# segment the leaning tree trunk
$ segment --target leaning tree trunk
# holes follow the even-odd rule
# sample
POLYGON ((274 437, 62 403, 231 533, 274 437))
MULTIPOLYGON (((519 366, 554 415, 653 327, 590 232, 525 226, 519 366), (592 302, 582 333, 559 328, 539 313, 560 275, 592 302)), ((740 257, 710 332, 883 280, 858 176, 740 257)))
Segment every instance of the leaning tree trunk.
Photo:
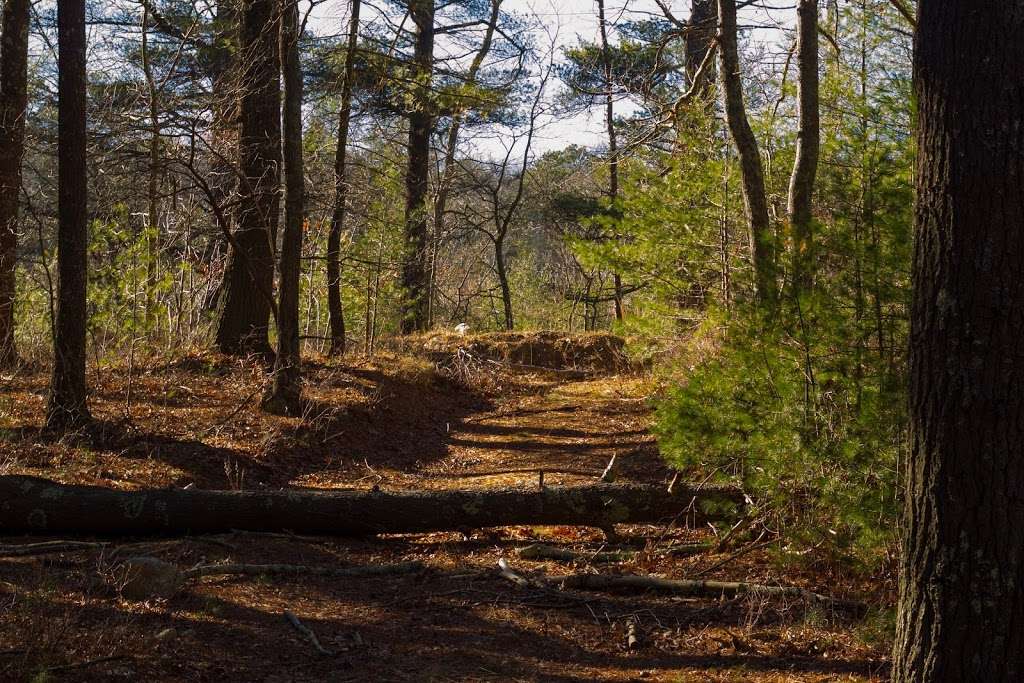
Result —
POLYGON ((586 525, 610 530, 614 524, 666 523, 684 516, 697 521, 719 518, 715 513, 696 511, 732 509, 743 505, 743 494, 735 489, 710 487, 695 489, 677 485, 671 493, 664 487, 633 485, 601 485, 573 488, 549 487, 542 490, 426 491, 421 492, 341 491, 328 492, 286 491, 239 492, 171 489, 128 492, 106 488, 64 485, 32 477, 0 476, 0 534, 31 533, 143 534, 208 533, 238 530, 281 531, 344 536, 441 531, 517 525, 586 525))
POLYGON ((279 169, 281 163, 280 82, 276 2, 272 0, 247 0, 244 9, 239 66, 245 66, 242 76, 241 116, 239 201, 237 206, 233 236, 223 280, 216 343, 221 352, 232 354, 271 354, 268 336, 270 314, 273 307, 274 250, 280 200, 279 169))
POLYGON ((432 106, 430 102, 434 43, 434 11, 433 0, 410 0, 410 14, 417 28, 411 78, 414 102, 409 117, 408 166, 406 177, 405 244, 402 275, 403 297, 401 328, 403 334, 425 331, 427 327, 429 286, 427 261, 428 223, 427 205, 429 184, 430 140, 433 127, 432 106))
POLYGON ((335 200, 327 245, 327 285, 330 338, 330 354, 344 354, 346 347, 346 330, 341 288, 340 247, 346 219, 349 196, 347 161, 347 150, 350 126, 355 59, 358 42, 361 0, 351 0, 350 21, 341 97, 335 166, 335 200))
POLYGON ((778 299, 774 239, 770 223, 763 168, 757 141, 748 121, 744 100, 738 53, 736 6, 735 0, 718 0, 720 25, 718 59, 727 123, 739 156, 745 210, 751 242, 756 292, 758 299, 766 309, 773 309, 778 299))
POLYGON ((89 421, 86 382, 87 264, 88 223, 87 216, 86 114, 86 37, 84 0, 59 0, 58 5, 58 235, 58 276, 57 309, 54 327, 54 359, 50 393, 47 409, 47 425, 59 429, 77 427, 89 421))
POLYGON ((999 683, 1024 680, 1024 372, 1021 332, 1024 322, 1024 79, 1024 0, 980 0, 976 2, 920 1, 914 73, 917 108, 917 240, 913 264, 914 286, 910 356, 911 434, 904 549, 900 568, 901 588, 893 673, 897 682, 972 681, 999 683))
POLYGON ((17 362, 17 356, 14 336, 15 326, 14 316, 18 218, 25 136, 25 121, 27 113, 27 61, 30 0, 7 0, 3 8, 2 31, 0 38, 0 368, 9 368, 17 362))
POLYGON ((798 6, 798 42, 797 51, 799 116, 796 155, 789 191, 788 211, 793 237, 793 293, 796 298, 810 291, 814 277, 814 256, 812 204, 820 149, 818 22, 818 0, 800 0, 798 6))
POLYGON ((285 98, 283 122, 284 126, 284 153, 286 190, 285 207, 285 219, 280 260, 280 289, 277 322, 278 334, 277 356, 270 389, 263 402, 264 409, 275 414, 296 416, 301 414, 301 359, 299 325, 299 292, 305 203, 302 112, 303 100, 303 78, 299 47, 299 13, 297 1, 283 0, 281 10, 281 25, 280 36, 285 98))

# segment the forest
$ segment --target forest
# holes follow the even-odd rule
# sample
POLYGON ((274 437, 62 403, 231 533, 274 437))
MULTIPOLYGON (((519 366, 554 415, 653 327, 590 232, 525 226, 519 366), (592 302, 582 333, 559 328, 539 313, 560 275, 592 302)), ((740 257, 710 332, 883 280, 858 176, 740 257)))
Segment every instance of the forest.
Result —
POLYGON ((313 681, 786 681, 1007 682, 1024 680, 1024 118, 1024 0, 0 0, 0 681, 313 681))

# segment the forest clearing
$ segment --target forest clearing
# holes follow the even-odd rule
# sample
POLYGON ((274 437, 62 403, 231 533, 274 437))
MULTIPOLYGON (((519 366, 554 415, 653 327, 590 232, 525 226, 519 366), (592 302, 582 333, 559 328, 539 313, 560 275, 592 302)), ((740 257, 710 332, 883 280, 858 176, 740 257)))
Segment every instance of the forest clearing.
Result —
POLYGON ((1024 74, 1024 0, 0 0, 0 680, 319 681, 434 680, 892 681, 896 683, 1018 683, 1024 680, 1024 74))
MULTIPOLYGON (((645 588, 595 592, 554 586, 519 586, 501 577, 497 561, 504 559, 525 576, 589 573, 737 581, 793 586, 869 602, 875 611, 892 604, 894 586, 845 578, 822 557, 792 567, 778 560, 786 545, 758 525, 730 540, 717 536, 682 502, 679 513, 659 524, 617 526, 615 539, 593 526, 522 526, 348 539, 286 533, 234 532, 149 538, 75 537, 92 545, 22 558, 3 557, 0 676, 35 672, 50 680, 213 680, 457 680, 881 680, 888 646, 865 614, 790 597, 731 595, 678 596, 645 588), (233 564, 363 567, 419 562, 423 568, 394 576, 351 578, 264 575, 194 579, 171 595, 126 598, 116 576, 118 559, 145 555, 179 566, 233 564), (330 654, 321 653, 285 617, 286 611, 298 617, 330 654), (539 549, 572 551, 570 560, 534 558, 539 549)), ((485 363, 458 380, 419 357, 388 355, 361 361, 308 360, 309 415, 297 418, 270 417, 258 409, 261 369, 210 355, 197 355, 169 364, 134 369, 131 406, 126 405, 126 367, 109 367, 97 381, 90 431, 49 440, 37 428, 44 399, 45 377, 33 372, 17 377, 0 397, 10 416, 0 454, 5 472, 126 490, 177 488, 266 490, 293 489, 418 490, 536 488, 541 471, 546 486, 589 486, 599 481, 613 455, 615 481, 668 485, 672 478, 649 432, 651 376, 485 363)), ((0 538, 0 555, 22 543, 22 538, 0 538)), ((43 535, 32 544, 62 539, 43 535)))

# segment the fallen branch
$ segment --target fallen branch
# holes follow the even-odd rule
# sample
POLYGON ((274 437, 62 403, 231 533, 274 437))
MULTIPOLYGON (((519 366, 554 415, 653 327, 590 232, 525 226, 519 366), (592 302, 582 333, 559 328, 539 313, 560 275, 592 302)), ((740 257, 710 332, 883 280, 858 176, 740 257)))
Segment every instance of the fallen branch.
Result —
POLYGON ((862 612, 865 608, 863 603, 835 598, 793 586, 780 586, 740 582, 665 579, 657 576, 627 575, 575 574, 564 576, 533 575, 528 577, 516 572, 506 561, 502 571, 502 577, 509 578, 508 574, 514 575, 527 583, 521 585, 555 586, 564 590, 568 589, 603 592, 615 592, 624 591, 635 592, 656 591, 691 597, 704 597, 717 598, 721 596, 734 597, 747 594, 794 598, 856 612, 862 612))
POLYGON ((581 552, 540 544, 535 544, 520 549, 517 554, 521 559, 532 560, 549 560, 563 562, 611 563, 628 561, 633 559, 638 555, 637 551, 622 550, 616 551, 581 552))
POLYGON ((127 559, 115 565, 109 579, 124 597, 133 600, 143 600, 155 597, 170 597, 180 591, 189 580, 210 576, 242 575, 247 576, 326 576, 344 578, 367 578, 415 573, 423 570, 423 563, 416 562, 336 568, 336 567, 275 564, 264 565, 246 564, 228 564, 206 565, 187 570, 181 570, 174 565, 152 557, 138 557, 127 559))
POLYGON ((63 671, 90 667, 100 664, 129 659, 127 655, 114 655, 85 661, 47 667, 44 671, 49 672, 63 671))
POLYGON ((284 616, 295 629, 305 636, 319 653, 330 657, 333 653, 322 646, 315 633, 301 622, 295 614, 285 609, 284 616))
POLYGON ((708 574, 717 569, 757 549, 765 547, 775 542, 776 539, 772 539, 762 542, 761 540, 767 532, 763 532, 756 541, 741 548, 735 552, 706 568, 698 572, 695 576, 702 576, 708 574))
POLYGON ((862 603, 835 598, 796 587, 737 582, 692 580, 673 580, 650 576, 609 576, 593 574, 579 574, 561 578, 555 577, 551 581, 565 588, 596 591, 609 591, 626 590, 641 591, 652 590, 672 593, 677 595, 715 597, 722 596, 733 597, 746 594, 768 595, 774 597, 788 597, 855 611, 861 611, 865 608, 862 603))
MULTIPOLYGON (((643 551, 631 550, 620 550, 589 552, 576 551, 542 544, 534 544, 518 550, 518 555, 521 559, 532 560, 547 560, 563 562, 611 563, 631 561, 644 553, 643 551)), ((652 551, 651 555, 662 556, 666 555, 681 556, 695 555, 710 551, 713 547, 707 543, 697 543, 669 547, 652 551)))
POLYGON ((743 506, 743 494, 735 488, 678 486, 671 495, 664 487, 626 484, 520 489, 385 492, 381 491, 220 491, 168 489, 129 492, 100 487, 65 485, 34 477, 0 476, 0 534, 25 533, 68 533, 142 535, 149 534, 212 533, 234 531, 287 531, 338 536, 361 536, 385 533, 410 533, 524 525, 581 525, 608 529, 617 524, 656 524, 688 512, 696 521, 722 518, 726 514, 713 511, 743 506))
POLYGON ((499 571, 502 577, 522 587, 533 585, 531 581, 512 569, 510 565, 505 558, 501 558, 498 562, 499 571))
POLYGON ((227 564, 205 565, 181 572, 186 579, 210 576, 245 575, 250 576, 304 576, 321 576, 359 578, 400 575, 418 572, 424 570, 424 566, 419 560, 404 563, 337 568, 333 567, 278 564, 227 564))
POLYGON ((7 545, 0 545, 0 557, 24 557, 84 550, 92 550, 105 547, 105 543, 100 543, 69 541, 49 541, 38 543, 7 545))

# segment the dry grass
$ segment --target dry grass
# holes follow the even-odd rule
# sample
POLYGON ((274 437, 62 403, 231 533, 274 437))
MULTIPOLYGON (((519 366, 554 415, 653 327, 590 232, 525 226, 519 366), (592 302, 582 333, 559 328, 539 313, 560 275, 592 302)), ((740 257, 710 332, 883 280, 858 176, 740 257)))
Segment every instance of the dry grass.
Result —
POLYGON ((461 354, 480 361, 492 361, 500 364, 595 374, 618 374, 629 370, 631 366, 625 351, 625 339, 606 333, 570 334, 540 331, 536 332, 509 332, 473 335, 461 335, 444 332, 436 332, 396 340, 396 347, 400 352, 426 356, 436 361, 444 361, 453 356, 461 354))

